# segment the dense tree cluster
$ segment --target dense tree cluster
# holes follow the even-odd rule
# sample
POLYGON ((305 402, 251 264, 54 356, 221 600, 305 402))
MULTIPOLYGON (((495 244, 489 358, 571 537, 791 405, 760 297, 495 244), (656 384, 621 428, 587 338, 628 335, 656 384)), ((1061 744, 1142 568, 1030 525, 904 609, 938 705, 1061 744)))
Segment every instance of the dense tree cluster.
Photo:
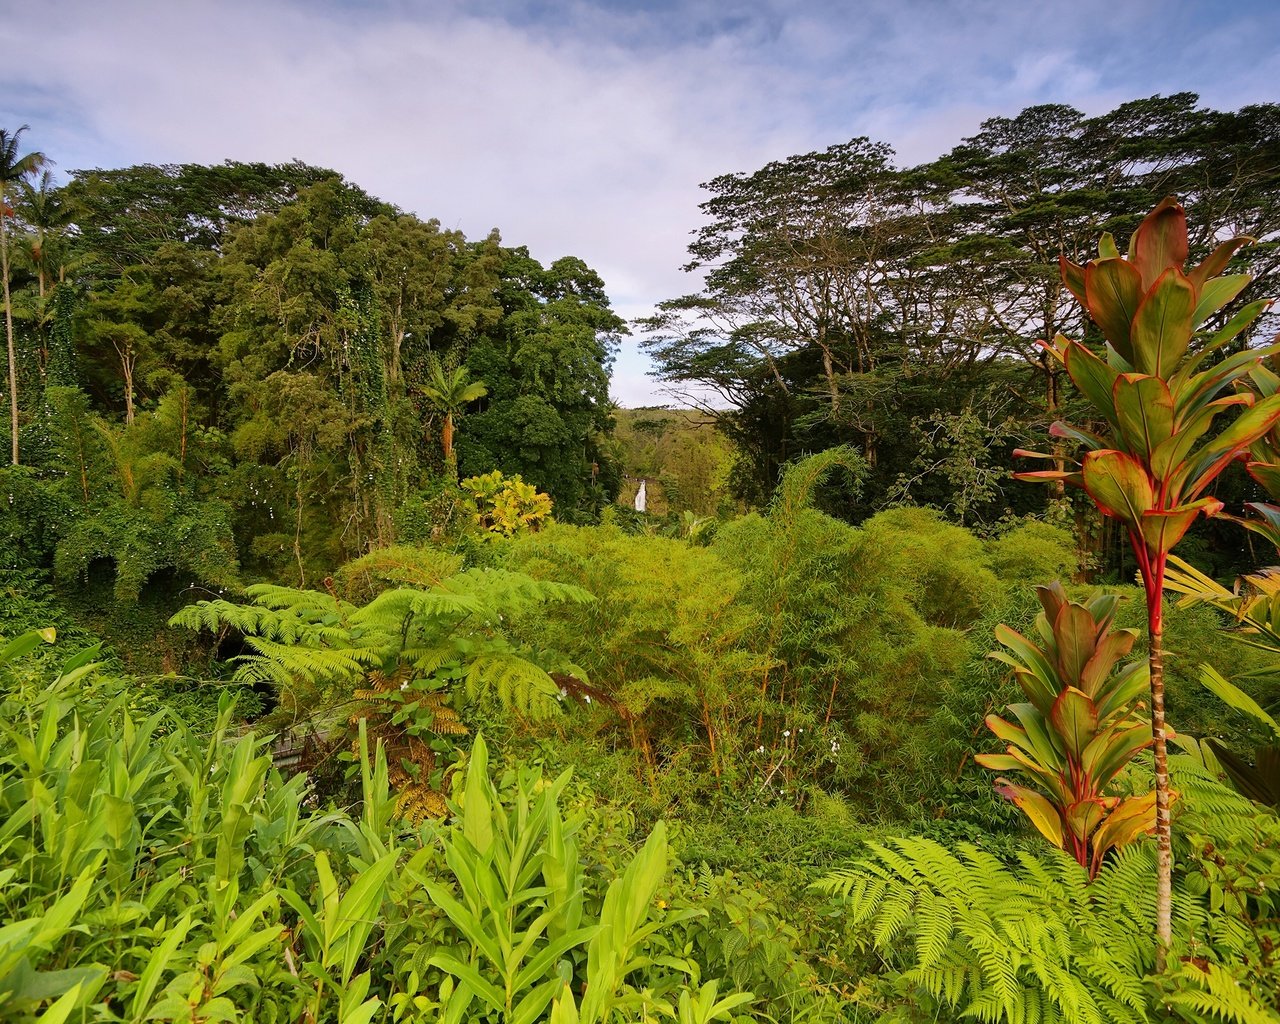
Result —
POLYGON ((1101 343, 1057 275, 1058 254, 1083 261, 1103 230, 1126 239, 1143 215, 1168 193, 1180 197, 1199 232, 1191 238, 1193 259, 1204 255, 1221 236, 1246 235, 1256 239, 1232 267, 1255 275, 1253 285, 1218 317, 1223 321, 1249 300, 1276 294, 1280 255, 1280 105, 1262 104, 1227 113, 1203 108, 1191 93, 1133 101, 1094 118, 1063 104, 1032 107, 1015 116, 992 118, 954 150, 929 164, 898 168, 888 147, 862 138, 711 180, 687 268, 706 274, 702 291, 662 303, 644 342, 663 380, 693 395, 715 393, 721 421, 743 452, 739 489, 757 500, 773 491, 782 464, 806 452, 851 442, 866 454, 869 471, 860 501, 846 501, 841 511, 858 519, 898 500, 933 505, 970 524, 991 524, 1007 513, 1042 509, 1044 497, 1007 486, 1007 453, 1064 413, 1063 369, 1034 342, 1063 333, 1101 343))
POLYGON ((30 174, 42 161, 8 136, 13 217, 8 222, 16 367, 9 393, 15 403, 14 468, 6 480, 12 522, 4 557, 9 566, 55 561, 61 574, 84 574, 97 558, 115 561, 119 596, 135 594, 149 575, 164 566, 206 584, 227 585, 240 573, 306 582, 328 565, 395 539, 397 511, 445 478, 501 468, 550 493, 561 518, 589 515, 616 495, 619 476, 602 442, 609 429, 608 373, 622 321, 611 312, 601 279, 578 258, 565 257, 544 268, 522 248, 504 247, 496 231, 476 242, 377 200, 335 173, 299 163, 147 166, 78 172, 60 189, 30 174), (453 436, 464 413, 470 417, 454 452, 453 436))

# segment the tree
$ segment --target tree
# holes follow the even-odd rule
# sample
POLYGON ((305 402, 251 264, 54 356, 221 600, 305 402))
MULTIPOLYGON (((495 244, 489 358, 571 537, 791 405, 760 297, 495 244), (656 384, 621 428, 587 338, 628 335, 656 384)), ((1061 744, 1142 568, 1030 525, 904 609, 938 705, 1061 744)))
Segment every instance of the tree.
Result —
POLYGON ((454 450, 455 417, 461 415, 466 406, 488 394, 488 388, 480 381, 468 381, 469 371, 466 366, 446 366, 439 358, 433 357, 428 364, 427 382, 419 387, 421 391, 436 412, 443 417, 441 436, 442 453, 451 475, 456 476, 456 456, 454 450))
POLYGON ((19 465, 19 430, 18 387, 10 285, 10 268, 7 221, 11 214, 9 199, 12 189, 38 170, 47 160, 38 150, 20 156, 19 150, 21 135, 30 128, 24 125, 12 133, 0 128, 0 278, 2 278, 8 363, 8 383, 10 403, 11 459, 13 465, 19 465))
MULTIPOLYGON (((1212 336, 1197 338, 1196 330, 1236 298, 1251 281, 1249 274, 1221 275, 1236 252, 1251 240, 1239 237, 1221 243, 1200 265, 1183 272, 1189 252, 1185 210, 1170 196, 1148 214, 1131 238, 1127 260, 1121 256, 1110 233, 1102 235, 1098 257, 1082 267, 1060 256, 1062 280, 1106 338, 1106 359, 1096 356, 1085 344, 1060 336, 1045 345, 1102 420, 1102 434, 1055 422, 1050 434, 1086 448, 1078 468, 1018 474, 1023 479, 1066 483, 1083 488, 1104 516, 1119 521, 1127 533, 1141 575, 1147 606, 1152 731, 1154 752, 1158 862, 1157 911, 1158 969, 1162 970, 1171 940, 1172 846, 1164 696, 1163 594, 1168 556, 1199 515, 1213 516, 1223 509, 1222 501, 1204 494, 1225 468, 1280 421, 1280 394, 1258 399, 1250 389, 1219 397, 1264 357, 1280 351, 1280 341, 1258 350, 1243 349, 1203 369, 1210 356, 1223 353, 1264 311, 1267 301, 1251 302, 1212 336), (1216 417, 1228 409, 1243 410, 1223 432, 1203 442, 1216 417)), ((1014 452, 1054 460, 1056 455, 1014 452)))

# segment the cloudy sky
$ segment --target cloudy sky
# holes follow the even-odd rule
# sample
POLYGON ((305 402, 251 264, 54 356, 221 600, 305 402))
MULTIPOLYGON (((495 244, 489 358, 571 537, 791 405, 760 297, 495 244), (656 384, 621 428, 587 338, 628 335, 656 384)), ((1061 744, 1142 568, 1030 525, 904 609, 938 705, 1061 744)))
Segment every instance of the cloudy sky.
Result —
MULTIPOLYGON (((690 233, 699 223, 700 181, 863 135, 892 144, 903 164, 933 158, 976 130, 981 120, 1043 102, 1065 102, 1097 114, 1129 99, 1190 89, 1219 110, 1280 97, 1280 4, 1267 0, 1220 3, 1185 0, 868 0, 824 3, 776 0, 496 1, 480 4, 423 0, 47 0, 8 6, 0 20, 0 126, 31 125, 24 142, 54 158, 60 171, 150 162, 303 161, 333 168, 382 199, 478 238, 497 225, 508 244, 526 244, 543 263, 565 254, 579 255, 602 274, 617 311, 629 318, 647 314, 657 300, 697 289, 679 269, 690 233)), ((613 378, 615 397, 628 406, 656 400, 634 341, 626 343, 613 378)))

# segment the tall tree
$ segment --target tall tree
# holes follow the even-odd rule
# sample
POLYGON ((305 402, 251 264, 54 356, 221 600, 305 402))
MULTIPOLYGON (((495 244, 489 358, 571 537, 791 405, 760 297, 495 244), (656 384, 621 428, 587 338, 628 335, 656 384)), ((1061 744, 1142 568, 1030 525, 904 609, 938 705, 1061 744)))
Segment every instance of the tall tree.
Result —
POLYGON ((442 416, 441 442, 444 459, 449 472, 456 477, 456 457, 454 449, 455 420, 469 404, 487 395, 489 391, 483 382, 469 380, 469 369, 465 366, 447 366, 438 358, 432 357, 429 362, 426 382, 419 388, 432 408, 442 416))
POLYGON ((19 465, 19 417, 17 372, 10 287, 10 267, 7 223, 11 215, 9 199, 17 185, 39 170, 46 161, 44 154, 37 151, 20 155, 20 138, 30 127, 22 124, 14 133, 0 128, 0 279, 2 277, 8 364, 8 385, 10 402, 11 460, 13 465, 19 465))

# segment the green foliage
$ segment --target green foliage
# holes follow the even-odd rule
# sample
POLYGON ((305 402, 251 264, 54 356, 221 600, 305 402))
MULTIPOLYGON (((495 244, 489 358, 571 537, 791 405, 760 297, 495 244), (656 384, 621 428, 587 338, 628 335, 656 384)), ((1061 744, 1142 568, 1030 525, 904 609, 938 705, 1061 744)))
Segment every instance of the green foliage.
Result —
POLYGON ((1004 754, 982 754, 975 760, 984 767, 1027 775, 1037 788, 1033 790, 998 778, 999 791, 1023 810, 1039 832, 1055 846, 1068 852, 1095 878, 1107 853, 1154 829, 1154 795, 1125 796, 1115 793, 1115 781, 1137 754, 1152 744, 1149 723, 1136 716, 1135 705, 1148 686, 1145 662, 1121 663, 1133 647, 1137 632, 1112 627, 1119 597, 1101 594, 1086 605, 1070 601, 1060 583, 1035 589, 1044 610, 1035 622, 1043 647, 1003 625, 996 629, 996 638, 1012 653, 996 652, 990 656, 1011 665, 1028 702, 1008 706, 1018 725, 990 714, 985 722, 995 735, 1009 744, 1004 754))
POLYGON ((283 708, 296 721, 312 718, 319 702, 348 699, 352 691, 373 670, 392 677, 403 666, 428 693, 461 683, 471 700, 492 693, 506 705, 536 717, 556 709, 559 690, 548 674, 503 633, 504 618, 552 600, 587 603, 591 596, 574 585, 539 581, 504 570, 480 569, 454 574, 426 588, 401 587, 383 591, 361 607, 328 593, 260 584, 247 588, 248 605, 219 600, 202 601, 179 612, 170 623, 192 629, 233 630, 242 635, 251 652, 238 656, 235 679, 270 682, 279 688, 283 708))
POLYGON ((508 478, 498 469, 488 473, 466 478, 460 482, 460 487, 471 495, 476 504, 475 522, 491 536, 508 537, 524 531, 536 532, 550 517, 552 509, 551 498, 524 481, 518 473, 508 478))
POLYGON ((1091 885, 1087 871, 1066 854, 1020 854, 1012 866, 966 843, 955 853, 920 837, 872 845, 872 856, 855 867, 831 875, 819 888, 842 897, 852 927, 866 944, 889 958, 906 1001, 889 1019, 911 1020, 952 1010, 983 1021, 1163 1021, 1166 1006, 1182 1021, 1262 1022, 1276 1013, 1275 968, 1269 966, 1269 895, 1264 878, 1277 864, 1268 843, 1276 819, 1253 812, 1244 802, 1188 765, 1178 780, 1188 806, 1184 820, 1193 859, 1180 880, 1174 904, 1175 965, 1163 977, 1153 977, 1154 947, 1132 928, 1134 918, 1147 915, 1155 893, 1154 852, 1148 844, 1129 847, 1104 865, 1091 885), (1223 916, 1221 909, 1227 899, 1236 899, 1235 913, 1223 916))

